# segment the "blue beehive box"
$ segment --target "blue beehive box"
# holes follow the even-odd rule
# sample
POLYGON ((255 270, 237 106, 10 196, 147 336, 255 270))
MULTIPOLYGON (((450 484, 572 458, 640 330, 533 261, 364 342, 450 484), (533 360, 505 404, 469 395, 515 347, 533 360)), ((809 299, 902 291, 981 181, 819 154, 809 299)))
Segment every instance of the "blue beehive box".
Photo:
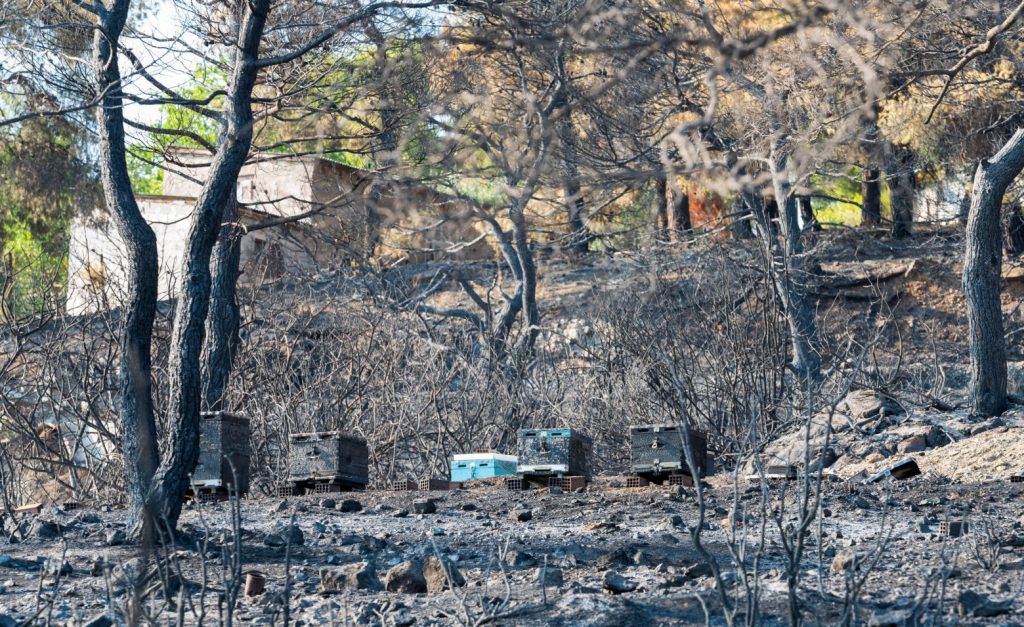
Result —
POLYGON ((451 482, 461 482, 507 475, 512 475, 516 473, 517 457, 489 452, 485 453, 459 454, 454 455, 451 462, 451 482))

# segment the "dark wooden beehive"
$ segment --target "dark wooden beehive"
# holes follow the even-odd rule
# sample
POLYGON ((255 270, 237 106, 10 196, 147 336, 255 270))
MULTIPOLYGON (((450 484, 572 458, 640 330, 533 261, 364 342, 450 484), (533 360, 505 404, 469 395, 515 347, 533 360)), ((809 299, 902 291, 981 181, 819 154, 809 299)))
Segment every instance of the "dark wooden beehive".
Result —
POLYGON ((564 428, 562 429, 521 429, 518 433, 518 454, 517 473, 522 474, 539 475, 543 474, 554 475, 568 475, 590 477, 589 459, 592 447, 591 439, 577 430, 564 428))
POLYGON ((290 435, 289 464, 289 480, 294 481, 332 481, 364 486, 368 485, 368 448, 365 440, 356 436, 345 434, 338 431, 297 434, 290 435))
MULTIPOLYGON (((656 425, 636 425, 630 427, 631 472, 638 475, 657 474, 669 474, 679 472, 691 474, 687 463, 684 445, 684 430, 677 424, 658 424, 656 425)), ((689 445, 700 477, 707 473, 707 438, 700 432, 691 428, 689 432, 689 445)))
POLYGON ((197 488, 208 488, 220 490, 228 490, 242 494, 247 494, 249 487, 250 457, 250 424, 247 418, 221 412, 201 414, 200 427, 199 459, 192 476, 192 487, 197 488))

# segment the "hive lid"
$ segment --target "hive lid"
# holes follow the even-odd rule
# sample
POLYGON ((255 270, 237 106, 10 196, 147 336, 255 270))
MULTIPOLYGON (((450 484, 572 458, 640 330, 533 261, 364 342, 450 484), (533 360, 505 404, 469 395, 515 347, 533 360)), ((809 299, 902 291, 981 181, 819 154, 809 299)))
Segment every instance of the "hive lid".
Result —
POLYGON ((517 463, 518 457, 513 455, 509 455, 496 453, 473 453, 469 454, 454 454, 452 460, 455 461, 492 461, 490 460, 503 461, 517 463))

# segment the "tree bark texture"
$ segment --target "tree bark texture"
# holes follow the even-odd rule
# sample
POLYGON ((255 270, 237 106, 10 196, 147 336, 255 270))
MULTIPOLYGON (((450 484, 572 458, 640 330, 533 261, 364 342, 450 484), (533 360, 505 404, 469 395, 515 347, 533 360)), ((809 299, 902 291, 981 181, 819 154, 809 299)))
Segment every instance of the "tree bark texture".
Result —
POLYGON ((240 250, 243 233, 237 222, 237 201, 231 200, 225 210, 221 230, 212 253, 211 265, 212 283, 209 311, 206 322, 206 338, 203 380, 204 390, 203 395, 206 408, 210 411, 225 411, 224 398, 239 345, 240 313, 237 297, 237 284, 240 272, 240 250))
POLYGON ((692 229, 688 190, 684 189, 677 185, 672 185, 672 196, 671 211, 669 215, 669 220, 670 236, 673 241, 677 242, 682 240, 683 234, 692 229))
POLYGON ((863 170, 863 175, 861 187, 862 205, 861 210, 861 225, 866 226, 876 226, 880 224, 882 219, 881 208, 881 175, 880 170, 866 167, 863 170))
POLYGON ((1013 258, 1019 257, 1024 251, 1024 216, 1021 212, 1021 208, 1018 204, 1014 204, 1003 211, 1002 219, 1003 223, 1003 236, 1004 248, 1008 257, 1013 258))
POLYGON ((556 122, 562 150, 563 187, 567 211, 569 234, 569 246, 571 250, 582 254, 589 250, 591 235, 585 223, 586 203, 581 188, 578 161, 577 139, 575 130, 572 124, 570 113, 566 111, 556 122))
POLYGON ((914 205, 916 190, 916 181, 914 171, 915 155, 910 149, 895 147, 893 156, 888 163, 888 177, 890 189, 890 198, 892 225, 892 235, 896 238, 903 238, 911 235, 914 212, 914 205))
MULTIPOLYGON (((770 159, 772 182, 777 206, 780 212, 781 236, 782 242, 773 234, 771 224, 765 224, 757 230, 764 242, 772 262, 770 271, 786 313, 793 353, 791 367, 802 380, 815 379, 820 376, 820 362, 815 313, 805 289, 806 272, 801 240, 797 201, 786 173, 787 157, 780 146, 773 143, 770 159)), ((767 214, 761 222, 768 222, 767 214)))
POLYGON ((202 396, 201 360, 211 288, 210 258, 221 226, 225 207, 234 200, 238 175, 247 158, 253 135, 252 93, 258 72, 258 51, 271 0, 250 0, 240 4, 238 44, 232 66, 223 128, 207 179, 196 202, 182 262, 182 285, 178 297, 170 347, 168 404, 169 430, 166 437, 162 463, 156 474, 150 494, 150 503, 171 529, 175 527, 182 508, 182 497, 198 458, 199 420, 202 396))
POLYGON ((669 226, 669 203, 668 184, 667 179, 663 176, 656 177, 656 232, 659 239, 663 237, 668 232, 669 226))
POLYGON ((99 26, 94 36, 93 67, 97 88, 104 97, 97 111, 100 171, 105 200, 124 245, 127 268, 127 300, 122 311, 119 379, 121 446, 125 461, 130 520, 138 527, 144 542, 151 539, 154 517, 147 505, 146 496, 159 463, 159 453, 151 388, 151 339, 156 310, 158 283, 157 247, 154 232, 142 216, 133 193, 127 166, 120 71, 116 51, 127 18, 130 2, 126 0, 113 0, 98 8, 99 26))
POLYGON ((1024 129, 1018 129, 1009 141, 990 159, 981 161, 976 171, 966 229, 963 280, 969 330, 969 352, 971 360, 971 378, 969 396, 972 413, 979 416, 991 416, 1001 414, 1007 408, 1007 366, 1000 297, 1001 252, 1000 213, 1005 190, 1024 168, 1024 129))

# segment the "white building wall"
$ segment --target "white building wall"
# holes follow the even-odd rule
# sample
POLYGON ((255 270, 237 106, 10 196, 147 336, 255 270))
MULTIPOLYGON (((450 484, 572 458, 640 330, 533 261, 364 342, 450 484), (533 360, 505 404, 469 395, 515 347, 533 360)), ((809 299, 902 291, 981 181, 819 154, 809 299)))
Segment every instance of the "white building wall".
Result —
MULTIPOLYGON (((77 218, 72 227, 68 266, 69 275, 66 310, 70 314, 82 314, 123 305, 126 297, 127 273, 123 242, 111 218, 77 218)), ((159 268, 158 296, 162 300, 171 298, 177 287, 184 242, 187 238, 193 204, 190 199, 176 199, 139 197, 139 209, 153 229, 156 236, 159 268)))

